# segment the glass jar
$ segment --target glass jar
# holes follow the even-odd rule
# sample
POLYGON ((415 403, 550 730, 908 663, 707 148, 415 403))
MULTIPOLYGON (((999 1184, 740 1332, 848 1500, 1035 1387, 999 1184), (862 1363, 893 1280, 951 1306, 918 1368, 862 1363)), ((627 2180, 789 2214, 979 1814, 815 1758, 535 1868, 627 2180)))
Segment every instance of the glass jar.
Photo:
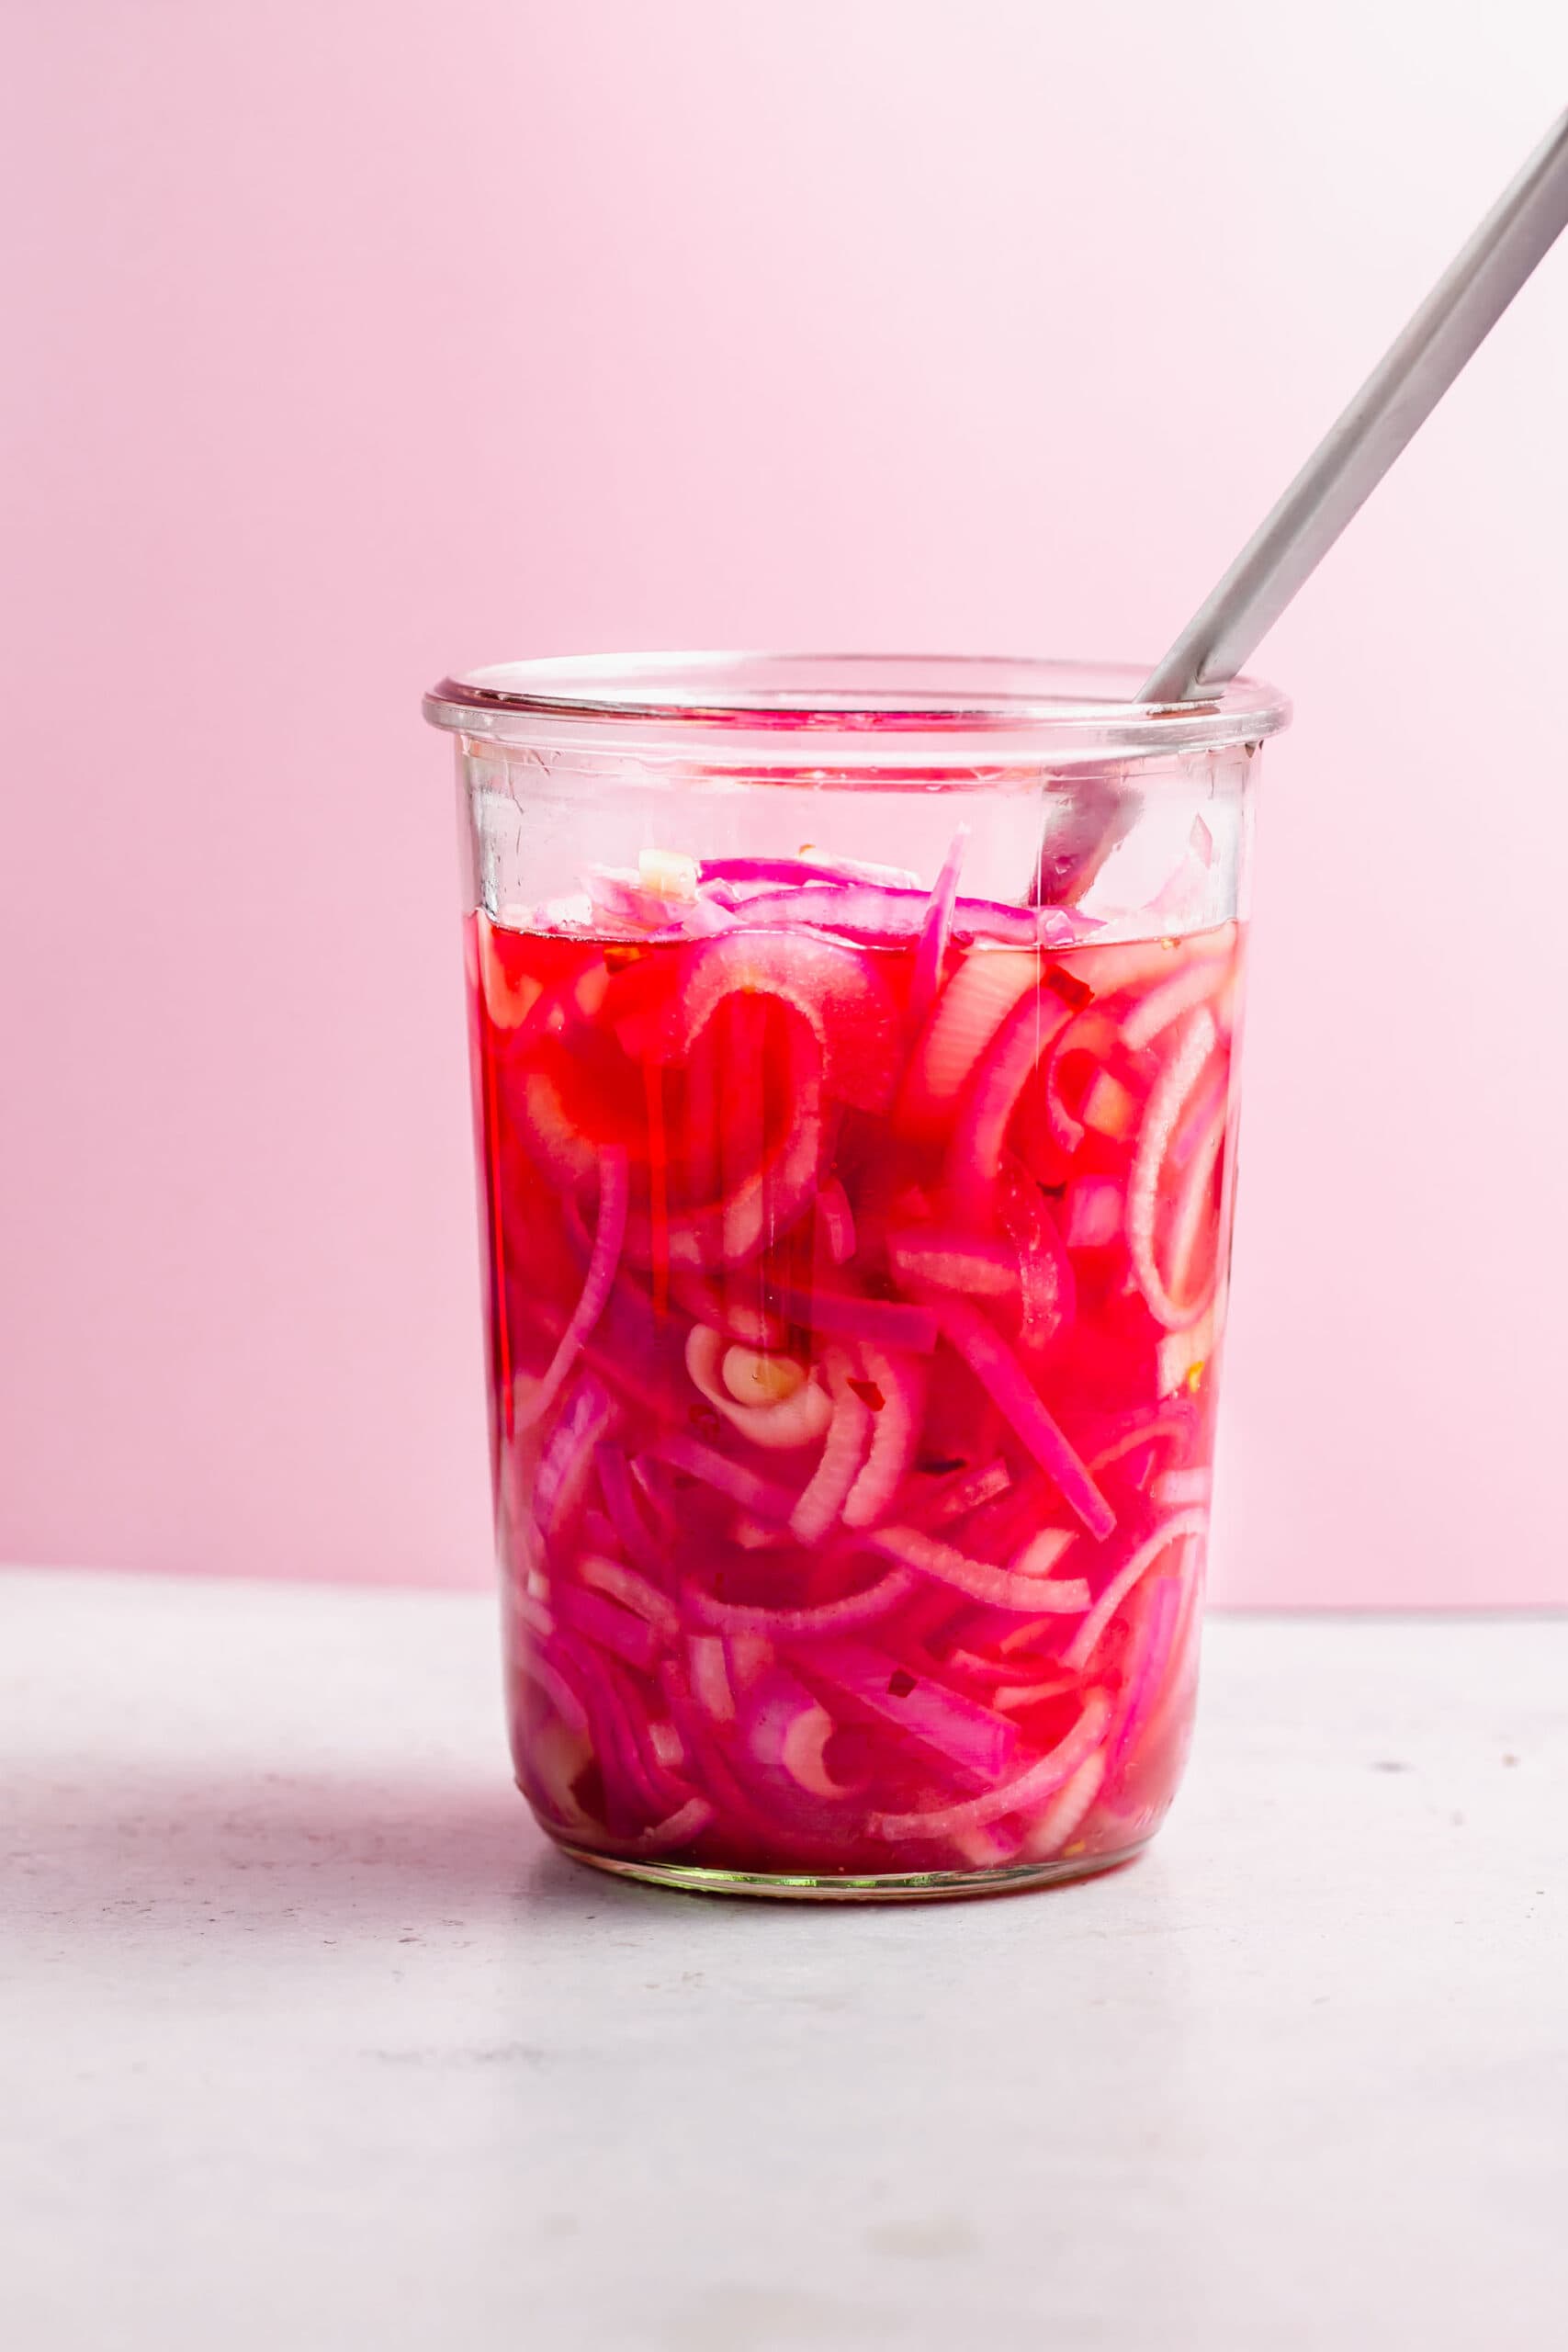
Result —
POLYGON ((951 1895, 1064 1879, 1125 1860, 1147 1840, 1171 1802, 1190 1734, 1230 1227, 1250 795, 1261 743, 1289 715, 1273 689, 1243 679, 1204 705, 1139 706, 1134 669, 983 659, 707 656, 512 663, 442 683, 424 711, 456 737, 509 1713, 518 1781, 548 1835, 594 1866, 683 1887, 829 1898, 951 1895))

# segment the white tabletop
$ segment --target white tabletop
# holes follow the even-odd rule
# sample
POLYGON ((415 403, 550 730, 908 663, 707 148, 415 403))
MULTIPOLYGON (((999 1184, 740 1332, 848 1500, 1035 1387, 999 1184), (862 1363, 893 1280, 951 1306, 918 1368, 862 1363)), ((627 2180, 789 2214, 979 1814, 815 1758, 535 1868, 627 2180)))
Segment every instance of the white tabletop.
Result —
POLYGON ((22 2352, 761 2352, 942 2347, 942 2352, 1289 2352, 1380 2345, 1428 2352, 1542 2352, 1562 2340, 1568 2298, 1568 1621, 1229 1618, 1210 1628, 1204 1725, 1185 1794, 1156 1849, 1121 1874, 998 1903, 820 1909, 688 1898, 604 1880, 552 1855, 508 1785, 484 1599, 14 1573, 0 1578, 0 2340, 22 2352))

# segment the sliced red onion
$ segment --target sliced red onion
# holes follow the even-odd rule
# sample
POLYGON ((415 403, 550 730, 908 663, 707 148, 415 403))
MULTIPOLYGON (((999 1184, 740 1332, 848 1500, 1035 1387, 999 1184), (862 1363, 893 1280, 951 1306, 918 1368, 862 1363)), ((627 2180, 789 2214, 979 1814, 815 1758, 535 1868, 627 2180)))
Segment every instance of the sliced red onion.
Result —
POLYGON ((992 1702, 1001 1713, 1021 1713, 1048 1701, 1064 1696, 1077 1688, 1078 1677, 1057 1675, 1026 1684, 1013 1683, 998 1684, 992 1691, 992 1702))
POLYGON ((736 910, 737 919, 747 926, 776 927, 794 933, 804 924, 819 934, 871 946, 906 943, 916 933, 928 899, 920 889, 860 882, 810 883, 749 893, 736 910))
POLYGON ((705 1798, 693 1795, 677 1812, 652 1825, 636 1839, 633 1849, 636 1853, 650 1856, 676 1850, 694 1842, 716 1819, 715 1808, 705 1798))
POLYGON ((581 1293, 548 1366, 530 1395, 516 1396, 515 1427, 524 1430, 536 1426, 552 1405, 584 1343, 603 1311, 612 1287, 625 1234, 628 1196, 627 1158, 624 1149, 615 1146, 599 1153, 600 1202, 592 1251, 581 1293))
MULTIPOLYGON (((709 1270, 740 1264, 791 1228, 812 1201, 818 1188, 823 1144, 819 1075, 809 1041, 792 1036, 787 1051, 792 1073, 793 1122, 782 1143, 720 1202, 696 1211, 666 1213, 665 1245, 671 1267, 709 1270)), ((647 1265, 654 1257, 654 1227, 649 1216, 630 1216, 627 1221, 626 1247, 628 1254, 647 1265)))
POLYGON ((874 1526, 886 1512, 908 1475, 919 1442, 924 1417, 926 1377, 923 1368, 911 1358, 868 1344, 860 1351, 863 1374, 881 1403, 865 1396, 863 1385, 859 1392, 871 1408, 873 1423, 869 1452, 842 1507, 843 1525, 857 1531, 874 1526))
POLYGON ((681 1623, 679 1612, 664 1593, 641 1574, 612 1559, 597 1555, 586 1555, 578 1562, 578 1574, 583 1583, 644 1619, 666 1643, 678 1637, 681 1623))
POLYGON ((1009 1814, 1026 1813, 1068 1781, 1103 1739, 1110 1717, 1110 1702, 1102 1691, 1089 1692, 1077 1721, 1055 1747, 1014 1779, 973 1798, 942 1807, 910 1813, 873 1815, 868 1825, 874 1834, 885 1839, 912 1838, 947 1840, 965 1827, 996 1820, 1009 1814))
POLYGON ((916 1528, 896 1525, 875 1531, 866 1539, 871 1546, 889 1557, 941 1583, 947 1584, 994 1608, 1035 1613, 1077 1614, 1089 1608, 1090 1591, 1085 1580, 1016 1574, 969 1555, 916 1528))
POLYGON ((1218 1275, 1217 1261, 1195 1292, 1188 1287, 1191 1264, 1211 1211, 1213 1178, 1224 1147, 1227 1125, 1227 1107, 1223 1100, 1200 1135, 1194 1139, 1191 1154, 1177 1189, 1169 1221, 1168 1245, 1169 1289, 1173 1295, 1186 1295, 1201 1313, 1213 1296, 1218 1275))
POLYGON ((1136 1001, 1122 1023, 1122 1040, 1134 1053, 1146 1047, 1175 1021, 1197 1006, 1210 1004, 1233 969, 1233 960, 1228 952, 1187 960, 1182 968, 1136 1001))
POLYGON ((1085 1668, 1092 1658, 1101 1635, 1130 1591, 1171 1543, 1186 1538, 1201 1539, 1209 1523, 1206 1510, 1195 1507, 1178 1511, 1138 1544, 1100 1593, 1064 1654, 1063 1663, 1076 1669, 1085 1668))
POLYGON ((958 881, 969 831, 967 825, 959 825, 953 836, 920 923, 908 1008, 909 1020, 917 1029, 924 1023, 942 983, 952 925, 958 881))
POLYGON ((1118 1025, 1092 1002, 1077 1012, 1058 1033, 1043 1073, 1043 1101, 1048 1128, 1056 1144, 1066 1153, 1075 1153, 1083 1142, 1086 1130, 1085 1121, 1068 1108, 1062 1091, 1064 1065, 1068 1056, 1084 1053, 1102 1061, 1117 1044, 1120 1035, 1118 1025))
POLYGON ((553 1664, 565 1674, 585 1705, 594 1753, 604 1781, 607 1800, 615 1803, 637 1826, 660 1816, 682 1793, 664 1771, 648 1742, 643 1703, 611 1657, 570 1632, 560 1631, 529 1665, 553 1664))
POLYGON ((1106 1776, 1109 1760, 1103 1745, 1085 1758, 1065 1781, 1026 1836, 1021 1851, 1029 1860, 1042 1862, 1059 1859, 1089 1815, 1106 1776))
POLYGON ((698 1705, 716 1722, 733 1722, 736 1711, 734 1696, 728 1679, 723 1642, 716 1635, 696 1634, 690 1637, 687 1645, 687 1665, 692 1692, 698 1705))
POLYGON ((829 1261, 836 1265, 845 1264, 855 1254, 856 1238, 854 1219, 844 1187, 837 1177, 831 1177, 821 1188, 818 1195, 817 1209, 821 1220, 829 1261))
POLYGON ((1149 1489, 1151 1501, 1158 1508, 1168 1509, 1209 1501, 1212 1486, 1212 1473, 1206 1465, 1168 1471, 1155 1478, 1149 1489))
POLYGON ((1066 1203, 1065 1238, 1069 1249, 1099 1249, 1111 1246, 1122 1232, 1126 1210, 1123 1186, 1114 1178, 1090 1176, 1078 1179, 1069 1189, 1066 1203))
POLYGON ((1151 1091, 1139 1136, 1128 1189, 1126 1222, 1129 1252, 1134 1272, 1151 1315, 1168 1330, 1190 1327, 1205 1309, 1206 1296, 1181 1304, 1171 1295, 1156 1263, 1155 1237, 1162 1167, 1180 1111, 1220 1042, 1212 1015, 1201 1007, 1190 1014, 1169 1061, 1163 1068, 1151 1091))
POLYGON ((849 860, 818 858, 804 854, 795 857, 735 856, 705 859, 701 866, 701 881, 749 884, 787 885, 791 883, 859 881, 899 887, 918 887, 918 876, 908 869, 849 860))
POLYGON ((953 1200, 961 1215, 981 1225, 990 1220, 1008 1130, 1025 1084, 1054 1041, 1072 1018, 1070 1009, 1050 992, 1034 991, 1019 1000, 998 1030, 978 1073, 949 1148, 947 1171, 953 1200))
POLYGON ((748 1747, 761 1767, 771 1775, 783 1775, 811 1795, 829 1800, 840 1799, 846 1792, 827 1770, 824 1751, 837 1726, 831 1713, 789 1672, 776 1668, 765 1675, 747 1713, 746 1734, 748 1747))
POLYGON ((949 1524, 1010 1490, 1012 1481, 1007 1464, 998 1457, 976 1471, 962 1473, 916 1498, 917 1523, 924 1527, 949 1524))
POLYGON ((755 1516, 768 1521, 788 1521, 796 1499, 787 1488, 778 1487, 699 1442, 676 1431, 662 1436, 649 1451, 671 1466, 702 1481, 755 1516))
POLYGON ((1161 1396, 1173 1396, 1183 1389, 1193 1390, 1201 1380, 1204 1367, 1216 1344, 1215 1311, 1213 1304, 1189 1329, 1169 1331, 1160 1343, 1157 1353, 1157 1385, 1161 1396))
POLYGON ((827 1637, 860 1629, 884 1619, 908 1599, 916 1588, 916 1579, 907 1572, 894 1569, 863 1589, 832 1601, 792 1607, 726 1602, 687 1585, 682 1597, 688 1615, 728 1633, 764 1635, 780 1642, 827 1637))
POLYGON ((1141 1410, 1124 1429, 1121 1429, 1091 1457, 1089 1467, 1097 1474, 1136 1452, 1157 1444, 1182 1445, 1190 1441, 1194 1426, 1190 1408, 1157 1408, 1141 1410))
POLYGON ((1079 1540, 1076 1531, 1047 1526, 1038 1531, 1027 1540, 1010 1563, 1010 1573, 1022 1578, 1038 1578, 1054 1575, 1065 1554, 1079 1540))
POLYGON ((818 1543, 837 1521, 860 1473, 871 1437, 873 1415, 852 1384, 850 1364, 840 1350, 829 1349, 823 1364, 832 1399, 831 1417, 818 1467, 793 1509, 788 1524, 797 1543, 807 1545, 818 1543))
POLYGON ((1043 1404, 1011 1351, 983 1316, 966 1302, 955 1299, 945 1301, 937 1312, 943 1336, 966 1363, 985 1390, 1093 1536, 1102 1540, 1115 1529, 1115 1515, 1053 1416, 1043 1404))
POLYGON ((783 1309, 792 1321, 843 1340, 899 1349, 917 1354, 931 1354, 937 1341, 937 1318, 927 1306, 869 1298, 852 1292, 831 1290, 818 1283, 809 1289, 788 1287, 780 1293, 783 1309))
POLYGON ((640 870, 591 938, 527 943, 506 967, 545 985, 509 995, 504 1036, 474 982, 492 1184, 509 1222, 496 1236, 502 1534, 513 1577, 512 1647, 523 1775, 545 1819, 570 1842, 616 1856, 689 1851, 728 1869, 979 1869, 1107 1851, 1163 1803, 1188 1685, 1171 1668, 1196 1590, 1211 1414, 1189 1396, 1214 1344, 1214 1189, 1226 1142, 1228 966, 1206 940, 1043 952, 1032 912, 959 899, 956 856, 930 894, 896 876, 829 875, 797 864, 742 879, 640 870), (1153 1172, 1147 1257, 1189 1325, 1153 1332, 1128 1231, 1127 1184, 1153 1172), (1168 1075, 1198 1014, 1213 1022, 1217 1043, 1185 1092, 1168 1075), (837 925, 870 916, 896 935, 896 953, 846 944, 837 925), (766 1021, 719 1012, 735 992, 774 998, 766 1021), (771 1446, 791 1408, 813 1422, 795 1449, 771 1446), (902 1049, 910 1060, 893 1118, 878 1125, 902 1049), (1029 1753, 1077 1712, 1079 1729, 1047 1758, 1029 1753), (525 1399, 520 1443, 507 1436, 507 1406, 525 1399), (622 919, 636 936, 607 949, 602 932, 622 919), (1071 1142, 1049 1125, 1047 1076, 1071 1142), (617 1182, 626 1229, 612 1247, 617 1182), (778 927, 792 899, 810 917, 778 927))
POLYGON ((593 1453, 600 1469, 600 1493, 621 1546, 641 1569, 650 1569, 658 1577, 665 1563, 665 1554, 644 1520, 620 1446, 601 1443, 593 1453))
POLYGON ((736 992, 773 997, 802 1017, 817 1040, 824 1086, 837 1099, 872 1112, 885 1108, 897 1070, 897 1023, 894 1002, 885 982, 865 956, 831 941, 745 929, 694 945, 687 951, 686 983, 661 1016, 652 1043, 662 1058, 684 1059, 725 998, 736 992))
POLYGON ((890 1228, 886 1236, 887 1259, 896 1274, 908 1283, 991 1299, 1017 1299, 1021 1291, 1017 1251, 1002 1244, 955 1229, 943 1230, 933 1227, 890 1228))
POLYGON ((670 1296, 694 1321, 709 1325, 746 1346, 767 1351, 783 1351, 786 1330, 781 1318, 749 1302, 735 1299, 729 1287, 688 1272, 672 1272, 670 1282, 670 1296))
POLYGON ((932 1679, 907 1669, 897 1657, 865 1645, 843 1641, 820 1645, 811 1654, 810 1672, 851 1698, 861 1708, 978 1780, 992 1780, 1006 1769, 1019 1743, 1016 1724, 932 1679))
POLYGON ((615 1409, 604 1387, 591 1373, 579 1373, 540 1457, 532 1479, 532 1504, 534 1518, 543 1538, 547 1542, 578 1507, 593 1464, 595 1448, 614 1424, 615 1409))
POLYGON ((518 1669, 525 1678, 534 1682, 545 1697, 555 1714, 573 1731, 584 1736, 591 1736, 589 1717, 584 1703, 570 1682, 549 1659, 533 1648, 525 1651, 518 1663, 518 1669))
POLYGON ((997 951, 973 954, 963 959, 942 989, 911 1056, 896 1106, 896 1122, 911 1132, 924 1134, 944 1126, 955 1103, 995 1035, 1021 1000, 1040 984, 1041 962, 1037 954, 997 951))
POLYGON ((1111 943, 1098 942, 1082 954, 1066 953, 1060 959, 1065 968, 1102 1000, 1132 991, 1142 992, 1159 984, 1178 969, 1190 948, 1179 936, 1169 933, 1157 938, 1111 943))
POLYGON ((1004 946, 1066 948, 1077 944, 1096 927, 1093 920, 1073 910, 1056 908, 1025 908, 988 899, 960 898, 954 903, 953 931, 959 939, 987 938, 1004 946))
POLYGON ((1156 1579, 1151 1598, 1140 1611, 1140 1621, 1122 1667, 1122 1676, 1112 1730, 1107 1744, 1109 1764, 1113 1768, 1153 1715, 1159 1692, 1170 1667, 1178 1632, 1185 1615, 1190 1581, 1183 1576, 1168 1576, 1156 1579))
POLYGON ((687 1335, 685 1360, 690 1377, 705 1399, 749 1442, 769 1450, 791 1450, 813 1443, 823 1436, 832 1417, 833 1406, 826 1391, 814 1378, 807 1377, 794 1394, 766 1407, 739 1404, 723 1381, 722 1365, 731 1345, 726 1335, 702 1324, 694 1324, 687 1335))
MULTIPOLYGON (((485 1008, 492 1026, 504 1033, 519 1029, 545 992, 543 981, 525 970, 509 970, 506 955, 496 940, 497 927, 480 911, 471 936, 475 952, 475 968, 471 976, 473 985, 482 992, 485 1008)), ((513 935, 502 931, 502 940, 513 935)))
POLYGON ((640 1671, 649 1671, 660 1655, 661 1645, 658 1632, 646 1617, 637 1615, 593 1592, 559 1582, 555 1589, 555 1606, 560 1620, 598 1646, 606 1649, 640 1671))
POLYGON ((1075 1318, 1077 1286, 1071 1261, 1055 1221, 1037 1187, 1011 1154, 1003 1153, 997 1199, 997 1218, 1015 1251, 1021 1306, 1019 1343, 1021 1349, 1037 1354, 1050 1347, 1075 1318))

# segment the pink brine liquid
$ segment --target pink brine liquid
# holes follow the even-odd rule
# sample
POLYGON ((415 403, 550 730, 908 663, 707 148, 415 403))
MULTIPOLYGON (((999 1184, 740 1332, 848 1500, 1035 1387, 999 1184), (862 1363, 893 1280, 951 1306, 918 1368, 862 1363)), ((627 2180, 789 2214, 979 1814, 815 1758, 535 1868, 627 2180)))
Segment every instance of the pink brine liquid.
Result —
POLYGON ((938 890, 928 903, 809 867, 784 889, 766 862, 734 860, 600 897, 590 922, 508 926, 471 918, 468 961, 489 1248, 491 1401, 513 1746, 520 1782, 545 1827, 572 1849, 610 1860, 828 1879, 1083 1868, 1137 1849, 1170 1803, 1190 1732, 1213 1432, 1214 1358, 1225 1278, 1240 939, 1235 924, 1182 938, 1098 944, 1070 915, 1015 918, 938 890))

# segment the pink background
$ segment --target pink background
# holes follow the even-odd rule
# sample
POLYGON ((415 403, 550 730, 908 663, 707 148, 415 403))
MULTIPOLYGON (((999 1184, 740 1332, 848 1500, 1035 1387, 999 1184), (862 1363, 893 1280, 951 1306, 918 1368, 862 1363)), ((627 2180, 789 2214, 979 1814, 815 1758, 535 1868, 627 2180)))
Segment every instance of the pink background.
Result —
MULTIPOLYGON (((0 1557, 223 1573, 472 1582, 489 1574, 476 1275, 446 744, 421 728, 417 694, 443 667, 535 650, 795 642, 1152 655, 1159 650, 1568 93, 1568 21, 1560 6, 1331 0, 1170 8, 820 0, 525 6, 524 0, 59 1, 8 11, 4 256, 23 368, 6 396, 7 849, 0 874, 0 1557)), ((1300 715, 1268 761, 1218 1590, 1233 1601, 1568 1600, 1562 1517, 1567 778, 1560 707, 1568 635, 1568 249, 1558 252, 1265 651, 1300 715)))

